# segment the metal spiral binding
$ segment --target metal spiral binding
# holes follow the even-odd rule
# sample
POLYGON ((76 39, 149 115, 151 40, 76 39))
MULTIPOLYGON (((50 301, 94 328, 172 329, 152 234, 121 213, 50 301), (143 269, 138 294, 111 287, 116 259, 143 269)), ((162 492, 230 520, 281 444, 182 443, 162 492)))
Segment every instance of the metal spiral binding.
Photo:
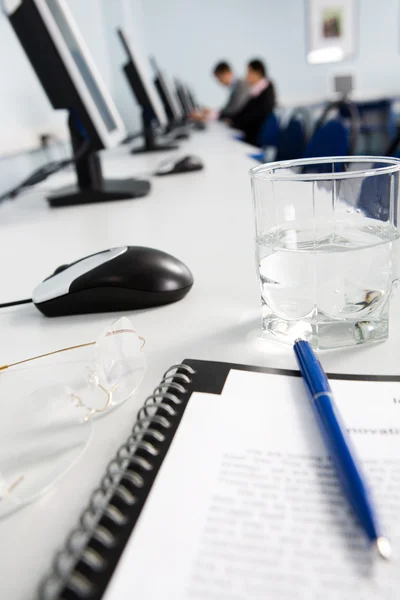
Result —
POLYGON ((166 435, 159 429, 168 430, 172 425, 172 420, 177 413, 176 409, 182 402, 180 396, 188 391, 184 384, 191 384, 191 377, 195 372, 193 368, 182 363, 171 367, 165 372, 160 383, 146 400, 137 415, 137 419, 127 440, 119 449, 113 459, 108 465, 98 488, 92 493, 87 507, 80 517, 79 526, 70 533, 62 550, 55 555, 52 567, 52 572, 43 582, 39 591, 39 600, 50 600, 63 597, 58 595, 66 586, 69 592, 68 598, 72 596, 78 599, 90 597, 92 586, 90 579, 76 569, 77 562, 83 563, 92 572, 102 571, 107 565, 106 553, 116 545, 118 533, 111 530, 123 527, 126 522, 124 510, 137 502, 134 490, 139 490, 146 485, 145 474, 153 469, 152 460, 159 455, 158 445, 163 443, 166 435), (105 516, 110 522, 110 528, 98 522, 105 516), (96 544, 96 549, 87 546, 92 539, 96 544))

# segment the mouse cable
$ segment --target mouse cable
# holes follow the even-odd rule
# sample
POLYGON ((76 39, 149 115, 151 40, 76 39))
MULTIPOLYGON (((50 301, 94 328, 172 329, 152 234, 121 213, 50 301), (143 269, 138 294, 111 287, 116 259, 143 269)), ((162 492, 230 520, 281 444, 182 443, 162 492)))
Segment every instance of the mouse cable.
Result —
POLYGON ((20 184, 13 189, 0 196, 0 202, 17 197, 22 190, 32 188, 46 179, 51 175, 58 172, 79 161, 89 149, 90 145, 89 141, 85 141, 76 153, 69 159, 61 160, 55 162, 54 167, 50 171, 46 171, 46 164, 35 171, 20 184))
POLYGON ((0 304, 0 309, 4 308, 9 307, 26 304, 31 303, 34 301, 31 299, 24 299, 22 300, 21 300, 5 303, 0 304))

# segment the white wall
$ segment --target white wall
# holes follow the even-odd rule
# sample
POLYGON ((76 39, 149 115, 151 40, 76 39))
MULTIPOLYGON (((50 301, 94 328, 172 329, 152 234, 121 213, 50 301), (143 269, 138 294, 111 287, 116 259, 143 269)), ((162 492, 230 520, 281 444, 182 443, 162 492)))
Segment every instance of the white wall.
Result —
POLYGON ((400 27, 399 0, 358 0, 360 20, 359 29, 359 46, 357 56, 344 62, 330 65, 309 65, 306 61, 307 48, 305 18, 305 0, 202 0, 198 3, 191 0, 147 0, 143 3, 145 28, 148 33, 148 45, 163 66, 173 74, 179 74, 194 85, 200 100, 207 104, 218 105, 225 96, 209 74, 216 60, 225 58, 232 62, 239 73, 243 72, 246 61, 253 56, 265 57, 271 76, 275 81, 281 101, 293 103, 326 97, 330 92, 330 78, 332 73, 352 71, 356 74, 358 91, 363 94, 385 94, 400 93, 400 27))

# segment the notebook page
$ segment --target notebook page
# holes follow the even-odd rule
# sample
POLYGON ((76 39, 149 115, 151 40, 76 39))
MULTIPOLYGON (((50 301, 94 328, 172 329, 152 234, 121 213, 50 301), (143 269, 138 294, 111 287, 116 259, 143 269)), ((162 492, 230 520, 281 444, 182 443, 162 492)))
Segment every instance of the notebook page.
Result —
POLYGON ((338 406, 371 482, 382 522, 394 548, 395 557, 387 564, 370 552, 338 485, 334 470, 321 438, 301 378, 239 371, 231 371, 221 396, 193 394, 175 438, 157 478, 134 532, 129 541, 105 595, 106 600, 126 598, 131 590, 143 600, 160 597, 170 600, 256 600, 275 599, 394 600, 400 597, 400 521, 398 515, 400 496, 400 383, 336 381, 331 382, 338 406))

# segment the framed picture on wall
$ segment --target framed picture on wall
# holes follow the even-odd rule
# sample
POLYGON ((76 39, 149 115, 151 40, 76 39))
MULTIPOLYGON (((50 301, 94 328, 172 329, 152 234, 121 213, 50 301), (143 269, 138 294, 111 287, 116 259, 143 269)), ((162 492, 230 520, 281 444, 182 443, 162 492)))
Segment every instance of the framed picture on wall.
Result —
POLYGON ((306 19, 308 43, 307 60, 310 64, 330 63, 342 61, 356 54, 357 38, 357 0, 306 0, 306 19))

